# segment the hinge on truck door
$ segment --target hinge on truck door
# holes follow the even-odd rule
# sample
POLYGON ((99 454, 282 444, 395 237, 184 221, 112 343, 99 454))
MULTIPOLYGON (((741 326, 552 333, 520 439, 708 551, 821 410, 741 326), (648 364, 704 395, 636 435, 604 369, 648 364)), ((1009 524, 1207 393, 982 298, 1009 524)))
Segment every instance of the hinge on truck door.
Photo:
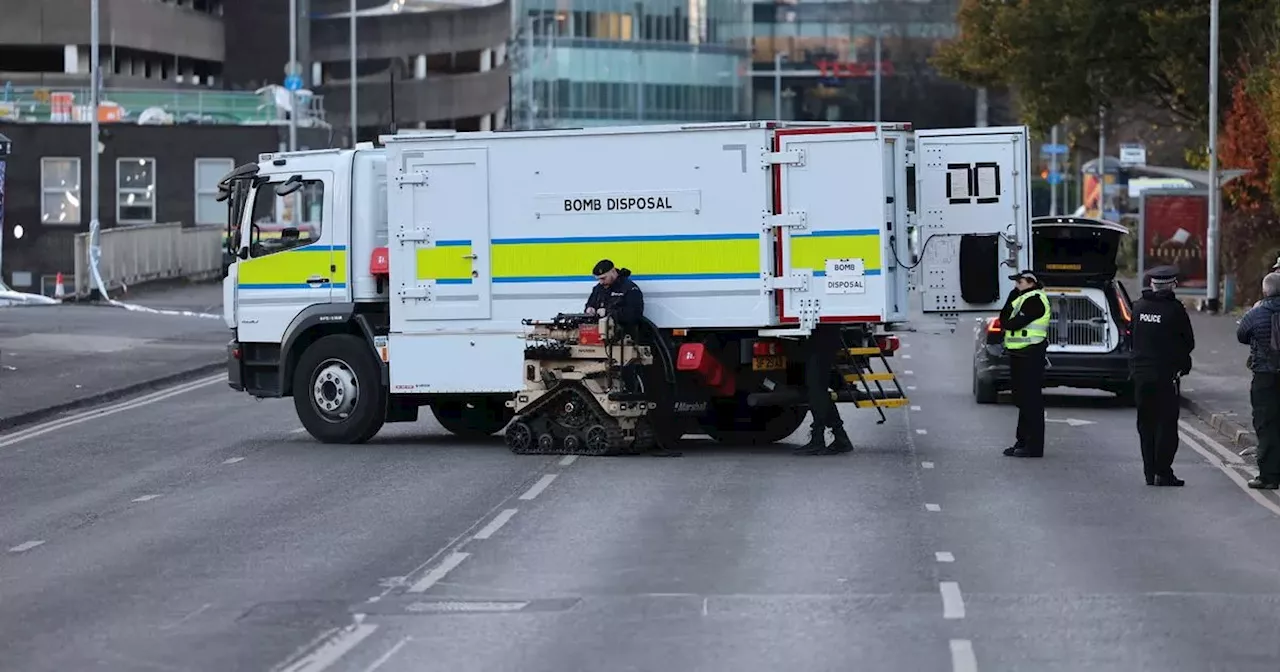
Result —
POLYGON ((782 152, 766 152, 764 155, 764 163, 763 167, 767 169, 769 166, 781 164, 800 166, 805 166, 805 151, 801 149, 782 152))
POLYGON ((430 287, 425 285, 403 285, 395 292, 402 302, 410 299, 425 300, 430 300, 431 296, 430 287))
POLYGON ((776 227, 781 227, 797 229, 807 229, 807 214, 803 212, 790 212, 790 213, 775 215, 767 213, 763 215, 763 227, 766 231, 776 227))
POLYGON ((768 291, 782 289, 798 290, 803 292, 808 291, 812 277, 812 270, 805 269, 795 270, 785 276, 763 275, 763 290, 768 291))
POLYGON ((428 185, 428 174, 423 172, 412 173, 397 175, 394 180, 396 185, 402 188, 405 186, 424 185, 428 185))
POLYGON ((398 231, 395 235, 397 242, 402 245, 408 242, 426 242, 430 240, 430 229, 426 228, 417 228, 398 231))

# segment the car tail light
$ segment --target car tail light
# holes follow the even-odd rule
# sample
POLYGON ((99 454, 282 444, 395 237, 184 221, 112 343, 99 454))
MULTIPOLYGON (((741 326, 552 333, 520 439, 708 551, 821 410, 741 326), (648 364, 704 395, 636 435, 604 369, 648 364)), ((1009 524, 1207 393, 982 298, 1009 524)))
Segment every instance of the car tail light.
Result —
POLYGON ((990 334, 993 333, 999 333, 1001 330, 1000 321, 999 317, 994 317, 989 320, 986 332, 990 334))
POLYGON ((773 356, 779 354, 779 344, 777 341, 763 340, 758 340, 753 343, 752 350, 753 356, 773 356))

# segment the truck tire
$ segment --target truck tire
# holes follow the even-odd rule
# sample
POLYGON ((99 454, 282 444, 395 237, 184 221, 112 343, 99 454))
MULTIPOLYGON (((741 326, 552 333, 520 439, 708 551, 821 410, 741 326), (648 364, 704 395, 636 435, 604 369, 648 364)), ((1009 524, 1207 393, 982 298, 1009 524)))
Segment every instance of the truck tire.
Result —
POLYGON ((475 398, 439 400, 432 404, 432 412, 438 422, 449 432, 462 438, 481 438, 490 436, 505 428, 514 415, 505 405, 503 400, 486 397, 473 397, 475 398))
POLYGON ((729 414, 722 414, 702 426, 705 432, 718 442, 727 444, 750 445, 766 445, 780 441, 792 435, 802 424, 807 414, 807 408, 781 407, 766 407, 754 409, 749 417, 739 417, 729 414))
POLYGON ((370 440, 383 427, 389 402, 388 392, 381 384, 379 367, 369 343, 363 338, 347 334, 334 334, 322 338, 311 344, 302 354, 293 373, 293 396, 296 412, 303 425, 314 438, 325 443, 359 444, 370 440))

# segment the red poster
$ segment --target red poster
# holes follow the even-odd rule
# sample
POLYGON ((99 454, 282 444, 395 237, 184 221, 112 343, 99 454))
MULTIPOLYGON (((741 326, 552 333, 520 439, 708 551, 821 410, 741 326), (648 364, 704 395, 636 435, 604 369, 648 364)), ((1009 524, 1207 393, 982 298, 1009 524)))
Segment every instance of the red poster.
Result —
POLYGON ((1143 215, 1143 238, 1141 242, 1145 272, 1163 265, 1173 265, 1179 268, 1179 284, 1185 287, 1203 289, 1207 287, 1206 247, 1208 220, 1208 200, 1206 195, 1152 195, 1144 196, 1143 215))

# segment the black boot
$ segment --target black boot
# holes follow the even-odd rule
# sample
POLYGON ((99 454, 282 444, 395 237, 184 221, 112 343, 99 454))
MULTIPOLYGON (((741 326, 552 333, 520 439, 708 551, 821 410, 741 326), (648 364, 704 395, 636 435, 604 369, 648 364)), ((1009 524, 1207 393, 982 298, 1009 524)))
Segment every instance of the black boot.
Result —
POLYGON ((821 426, 816 426, 811 429, 811 434, 809 442, 793 451, 795 455, 828 455, 836 453, 825 444, 824 438, 825 430, 821 426))
POLYGON ((853 451, 854 447, 849 437, 842 426, 837 426, 832 428, 834 440, 830 448, 834 453, 845 453, 853 451))
POLYGON ((1154 485, 1158 487, 1181 487, 1185 485, 1185 481, 1177 477, 1171 472, 1163 475, 1156 475, 1154 485))

